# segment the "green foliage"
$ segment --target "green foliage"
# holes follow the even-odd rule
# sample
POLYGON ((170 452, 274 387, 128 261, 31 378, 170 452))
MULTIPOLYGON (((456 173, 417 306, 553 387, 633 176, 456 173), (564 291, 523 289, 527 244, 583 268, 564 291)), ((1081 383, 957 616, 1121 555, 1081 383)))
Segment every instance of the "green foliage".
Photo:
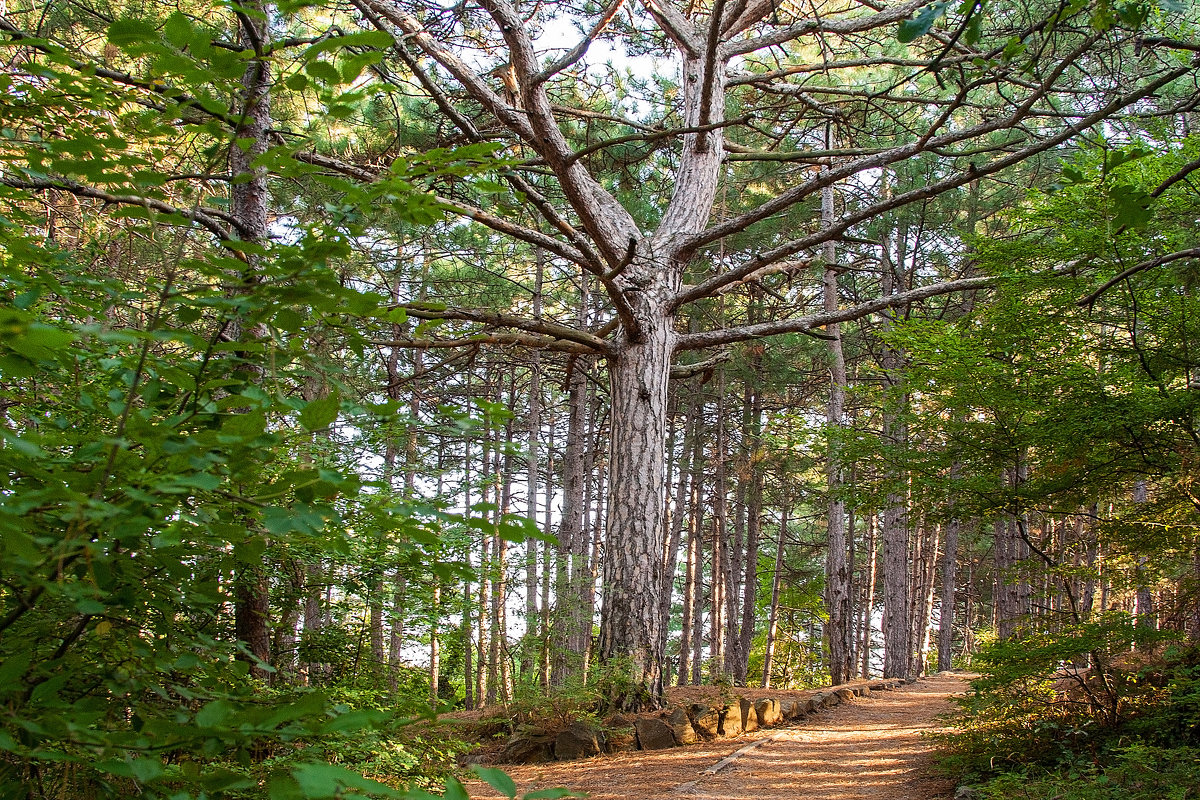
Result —
POLYGON ((1041 635, 989 645, 973 665, 983 667, 982 678, 972 682, 972 692, 959 701, 962 709, 955 720, 961 732, 942 735, 945 768, 963 780, 982 781, 980 797, 1002 797, 1021 781, 1033 797, 1123 798, 1186 797, 1182 790, 1194 786, 1198 768, 1200 674, 1197 648, 1168 647, 1163 656, 1131 654, 1129 647, 1164 637, 1139 629, 1115 613, 1091 624, 1072 627, 1057 635, 1041 635))
MULTIPOLYGON (((489 167, 490 145, 396 160, 377 182, 360 182, 323 175, 293 156, 307 143, 273 145, 258 161, 274 175, 318 188, 320 216, 298 215, 275 242, 214 240, 230 200, 204 178, 219 171, 231 147, 243 75, 255 54, 212 44, 226 37, 231 8, 221 4, 208 15, 116 16, 107 28, 105 57, 148 80, 126 80, 124 96, 96 72, 88 51, 28 38, 3 43, 34 55, 0 78, 0 165, 13 182, 0 188, 0 403, 0 581, 0 794, 6 797, 296 797, 402 796, 397 784, 443 773, 457 745, 439 737, 410 733, 382 695, 345 697, 302 688, 267 690, 290 677, 259 661, 232 633, 240 587, 262 568, 342 562, 363 545, 355 529, 370 530, 379 543, 378 569, 414 561, 444 573, 442 529, 464 520, 387 494, 323 445, 337 428, 364 429, 396 415, 393 405, 352 400, 314 340, 333 340, 348 352, 364 351, 368 326, 392 316, 379 296, 345 281, 341 268, 374 208, 415 226, 441 216, 425 188, 442 173, 467 178, 489 167), (34 189, 78 187, 118 196, 112 208, 50 203, 52 213, 73 223, 67 237, 46 226, 34 189)), ((342 89, 380 54, 381 34, 355 34, 321 41, 304 51, 285 84, 292 91, 310 90, 331 119, 353 112, 362 97, 342 89)), ((342 641, 304 642, 334 664, 346 656, 347 631, 330 626, 342 641)))
POLYGON ((1195 787, 1200 785, 1200 749, 1179 747, 1163 748, 1140 745, 1131 745, 1113 750, 1111 762, 1102 768, 1094 764, 1084 762, 1071 769, 1047 773, 1036 770, 1008 773, 994 779, 980 787, 974 796, 984 800, 1007 800, 1016 796, 1033 800, 1184 800, 1195 795, 1195 787))

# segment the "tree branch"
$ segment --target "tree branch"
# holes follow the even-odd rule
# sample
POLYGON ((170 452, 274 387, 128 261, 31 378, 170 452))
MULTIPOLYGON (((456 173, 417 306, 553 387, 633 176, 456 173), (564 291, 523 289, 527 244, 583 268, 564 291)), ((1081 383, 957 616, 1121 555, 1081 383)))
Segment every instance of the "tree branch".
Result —
MULTIPOLYGON (((785 43, 805 34, 826 33, 842 35, 865 32, 908 19, 914 11, 928 4, 928 0, 910 0, 889 8, 885 7, 873 14, 859 17, 823 18, 812 18, 761 36, 726 42, 722 49, 726 57, 741 55, 785 43)), ((728 37, 740 31, 731 27, 728 37)), ((763 3, 758 2, 753 5, 761 10, 763 3)), ((763 14, 771 8, 769 2, 763 14)), ((744 17, 749 18, 749 12, 744 17)))
POLYGON ((160 213, 174 215, 193 221, 208 230, 222 242, 233 241, 232 228, 244 234, 246 230, 225 212, 200 206, 190 210, 182 209, 156 199, 133 195, 120 195, 111 193, 67 179, 45 180, 22 179, 10 176, 1 176, 0 182, 9 187, 29 191, 61 191, 78 196, 116 205, 130 205, 143 207, 160 213), (221 222, 228 223, 228 227, 221 222))
POLYGON ((542 83, 576 63, 585 55, 591 44, 609 24, 624 4, 625 0, 613 0, 603 13, 600 19, 577 45, 558 60, 537 74, 534 78, 534 84, 538 85, 542 83))
MULTIPOLYGON (((737 267, 681 292, 676 299, 674 308, 710 295, 724 285, 739 280, 758 269, 839 235, 852 226, 890 210, 929 198, 1000 171, 1063 143, 1123 108, 1153 94, 1159 89, 1192 71, 1194 65, 1172 70, 1131 92, 1118 97, 1054 135, 981 166, 975 166, 943 180, 882 201, 841 219, 835 226, 806 237, 785 243, 737 267)), ((920 149, 915 143, 851 162, 840 168, 831 170, 792 189, 748 212, 711 228, 693 237, 684 247, 683 253, 693 252, 701 246, 741 231, 753 224, 806 198, 826 185, 832 185, 864 170, 888 165, 928 149, 939 148, 988 133, 1014 127, 1028 106, 1024 104, 1007 119, 983 123, 967 130, 936 137, 920 149)))
POLYGON ((1113 287, 1140 272, 1179 260, 1193 258, 1200 258, 1200 247, 1177 251, 1163 256, 1144 261, 1128 268, 1104 284, 1098 289, 1077 301, 1077 305, 1086 307, 1094 304, 1099 297, 1113 287))
POLYGON ((975 277, 935 284, 880 298, 845 309, 830 313, 823 313, 785 320, 779 320, 705 332, 679 335, 675 351, 692 350, 724 345, 787 333, 801 333, 819 338, 832 338, 816 333, 815 329, 832 324, 856 320, 887 308, 902 306, 928 298, 960 291, 972 291, 993 285, 996 279, 992 277, 975 277))
POLYGON ((699 57, 703 46, 703 38, 700 33, 686 16, 675 7, 670 0, 644 0, 644 4, 662 30, 667 34, 678 47, 692 57, 699 57))
POLYGON ((584 348, 589 352, 607 356, 612 349, 609 343, 591 333, 568 326, 542 319, 533 319, 487 309, 469 309, 439 306, 426 303, 411 303, 392 306, 392 308, 403 309, 408 316, 429 320, 456 320, 476 323, 488 326, 512 328, 551 339, 572 342, 584 348))
POLYGON ((400 347, 418 349, 446 349, 481 345, 512 346, 582 355, 596 355, 596 350, 576 342, 558 339, 554 337, 512 332, 497 332, 477 334, 451 339, 418 338, 414 337, 372 341, 372 345, 388 347, 400 347))

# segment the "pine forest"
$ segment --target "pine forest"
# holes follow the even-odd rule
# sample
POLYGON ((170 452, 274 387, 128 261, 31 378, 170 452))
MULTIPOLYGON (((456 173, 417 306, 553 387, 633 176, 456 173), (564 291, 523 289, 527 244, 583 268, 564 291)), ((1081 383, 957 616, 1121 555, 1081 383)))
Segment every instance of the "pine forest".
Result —
POLYGON ((663 710, 672 687, 804 689, 961 670, 973 680, 940 747, 943 769, 977 798, 1197 798, 1200 785, 1200 130, 1200 4, 1176 0, 0 0, 0 799, 468 797, 468 778, 519 796, 501 765, 467 767, 480 730, 436 720, 499 720, 487 736, 663 710))

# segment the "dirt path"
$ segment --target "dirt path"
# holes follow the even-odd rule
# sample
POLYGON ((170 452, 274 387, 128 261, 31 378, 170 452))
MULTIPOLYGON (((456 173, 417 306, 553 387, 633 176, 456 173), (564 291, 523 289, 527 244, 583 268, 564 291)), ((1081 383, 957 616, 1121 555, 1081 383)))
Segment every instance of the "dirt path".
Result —
MULTIPOLYGON (((936 717, 952 708, 948 696, 966 690, 965 680, 956 676, 936 676, 891 691, 874 693, 807 718, 790 727, 755 733, 740 738, 652 752, 636 752, 572 762, 506 767, 521 792, 560 786, 586 793, 593 800, 670 800, 674 798, 701 798, 708 800, 944 800, 953 796, 952 783, 931 773, 933 746, 922 733, 940 728, 936 717), (705 770, 755 740, 770 739, 744 753, 714 775, 705 770)), ((471 797, 490 800, 497 794, 483 785, 470 786, 471 797)))

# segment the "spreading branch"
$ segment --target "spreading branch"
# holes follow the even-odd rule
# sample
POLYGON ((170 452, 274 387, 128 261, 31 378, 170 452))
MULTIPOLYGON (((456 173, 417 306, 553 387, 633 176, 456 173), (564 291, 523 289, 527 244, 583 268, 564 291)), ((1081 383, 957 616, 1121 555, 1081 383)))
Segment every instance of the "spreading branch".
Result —
MULTIPOLYGON (((758 269, 839 236, 852 226, 876 217, 885 212, 933 197, 986 176, 1000 172, 1035 155, 1057 147, 1120 110, 1148 96, 1193 70, 1194 64, 1169 71, 1135 90, 1115 98, 1099 109, 1066 126, 1058 133, 981 165, 973 165, 944 179, 873 204, 840 219, 836 225, 807 236, 787 242, 740 265, 679 293, 675 302, 675 307, 709 296, 727 284, 740 280, 758 269)), ((802 200, 827 185, 832 185, 866 169, 886 166, 931 148, 940 148, 987 133, 1014 127, 1030 106, 1024 103, 1013 115, 1002 120, 982 123, 964 131, 933 138, 922 148, 913 143, 831 169, 746 213, 711 228, 695 237, 685 246, 692 251, 699 247, 738 232, 802 200)))
POLYGON ((832 338, 818 333, 817 329, 833 324, 856 320, 886 309, 903 306, 933 297, 963 291, 973 291, 993 285, 996 279, 991 277, 974 277, 929 285, 901 293, 890 295, 835 312, 815 314, 791 319, 785 319, 696 333, 682 334, 677 339, 676 351, 692 350, 715 347, 787 333, 799 333, 820 338, 832 338))
POLYGON ((61 191, 80 197, 97 200, 108 204, 142 207, 158 213, 177 216, 194 222, 211 232, 221 243, 235 240, 233 229, 246 234, 245 229, 227 213, 216 209, 198 206, 190 209, 180 208, 160 200, 142 196, 111 193, 64 178, 49 180, 22 179, 11 176, 1 176, 0 183, 11 188, 29 191, 61 191))
POLYGON ((607 341, 588 332, 543 319, 533 319, 487 309, 472 309, 448 307, 419 303, 393 305, 396 309, 403 309, 408 316, 428 320, 454 320, 476 323, 487 326, 514 329, 539 336, 549 340, 571 342, 594 354, 605 355, 610 354, 611 346, 607 341))

